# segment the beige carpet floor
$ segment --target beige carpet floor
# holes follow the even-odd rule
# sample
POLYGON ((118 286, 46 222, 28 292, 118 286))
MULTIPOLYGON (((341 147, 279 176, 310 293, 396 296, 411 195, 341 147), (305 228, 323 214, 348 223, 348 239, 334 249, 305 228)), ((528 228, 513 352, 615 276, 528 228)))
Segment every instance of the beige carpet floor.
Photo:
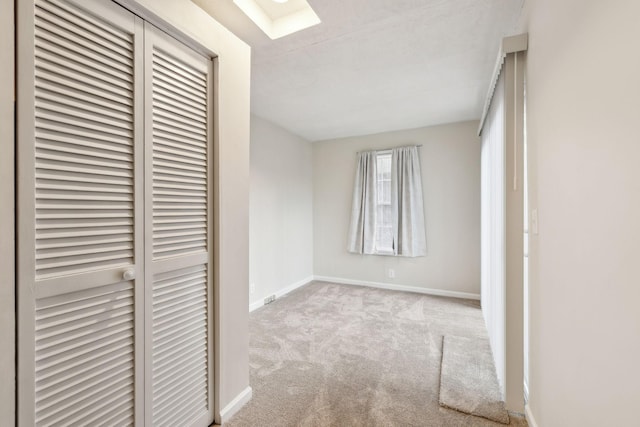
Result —
MULTIPOLYGON (((227 423, 225 427, 262 426, 266 427, 383 426, 445 426, 494 427, 503 425, 492 421, 439 406, 440 371, 443 336, 448 335, 486 339, 486 332, 478 301, 472 301, 320 282, 313 282, 250 314, 250 375, 253 399, 227 423)), ((526 426, 526 420, 511 415, 511 426, 526 426)))
POLYGON ((450 408, 505 424, 509 424, 510 419, 503 402, 496 373, 492 352, 489 341, 484 338, 472 338, 447 335, 443 340, 443 353, 441 367, 440 390, 440 404, 450 408))

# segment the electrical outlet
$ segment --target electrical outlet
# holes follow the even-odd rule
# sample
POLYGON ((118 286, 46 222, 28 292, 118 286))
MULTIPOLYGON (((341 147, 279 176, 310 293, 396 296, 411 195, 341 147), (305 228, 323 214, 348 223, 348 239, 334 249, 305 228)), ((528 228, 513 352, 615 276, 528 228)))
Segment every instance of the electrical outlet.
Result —
POLYGON ((273 295, 271 295, 264 299, 264 305, 270 304, 270 303, 274 302, 276 298, 275 294, 273 295))
POLYGON ((255 292, 255 283, 250 283, 249 290, 250 294, 254 294, 255 292))
POLYGON ((393 269, 388 269, 387 274, 388 278, 395 278, 395 270, 393 269))

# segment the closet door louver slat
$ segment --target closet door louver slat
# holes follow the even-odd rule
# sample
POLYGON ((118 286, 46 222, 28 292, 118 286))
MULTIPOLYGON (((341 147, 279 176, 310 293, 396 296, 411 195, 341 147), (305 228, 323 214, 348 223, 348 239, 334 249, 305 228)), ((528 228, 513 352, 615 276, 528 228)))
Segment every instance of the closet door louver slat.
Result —
MULTIPOLYGON (((101 54, 95 51, 100 44, 127 52, 128 56, 120 55, 123 65, 133 71, 133 34, 122 33, 118 45, 95 34, 95 26, 83 18, 85 14, 77 9, 73 22, 56 17, 61 9, 52 3, 39 0, 36 4, 35 17, 36 39, 35 68, 42 73, 59 73, 59 83, 53 83, 56 92, 68 100, 76 102, 73 107, 67 102, 59 103, 55 96, 48 96, 49 91, 41 89, 41 80, 37 71, 35 82, 35 128, 38 133, 35 140, 36 200, 36 246, 45 245, 63 238, 68 244, 75 235, 94 236, 93 240, 77 240, 75 246, 48 249, 45 255, 41 249, 36 249, 36 279, 71 274, 93 269, 133 265, 133 205, 134 189, 132 181, 113 184, 110 174, 95 176, 94 182, 85 182, 83 186, 74 183, 65 183, 74 176, 55 166, 77 167, 84 165, 97 164, 118 170, 133 170, 133 113, 125 114, 117 121, 107 121, 104 115, 85 109, 84 104, 88 101, 75 98, 73 92, 64 90, 65 86, 72 87, 78 79, 94 88, 102 83, 88 74, 74 74, 75 64, 58 57, 55 62, 40 55, 39 41, 49 39, 38 32, 45 27, 49 33, 66 40, 87 40, 87 46, 77 44, 78 55, 86 57, 101 54), (115 223, 64 218, 69 208, 66 204, 73 205, 75 209, 85 209, 96 213, 113 208, 110 202, 124 202, 121 214, 125 220, 115 223), (110 133, 120 144, 106 144, 101 148, 73 142, 73 135, 79 128, 85 128, 85 139, 93 141, 92 134, 110 133), (95 254, 95 247, 103 247, 99 236, 116 231, 125 232, 127 245, 114 246, 108 251, 103 249, 100 256, 80 256, 85 251, 95 254), (123 146, 129 149, 124 153, 110 150, 109 145, 123 146), (57 126, 57 130, 47 130, 50 124, 57 126), (49 161, 55 161, 56 165, 52 168, 49 161), (43 220, 43 215, 54 216, 43 220)), ((119 79, 128 90, 111 89, 133 104, 133 85, 130 79, 119 79)), ((102 104, 101 97, 92 95, 89 102, 95 105, 102 104)))
POLYGON ((151 171, 147 176, 147 224, 152 224, 152 233, 147 234, 146 258, 152 268, 147 270, 146 281, 152 285, 147 294, 147 310, 150 314, 146 345, 152 349, 152 363, 148 370, 148 384, 153 391, 146 406, 155 426, 207 426, 213 419, 211 392, 211 293, 210 230, 212 201, 211 196, 211 132, 207 118, 211 113, 211 61, 192 52, 186 52, 174 41, 157 31, 146 28, 147 104, 152 108, 147 113, 147 161, 151 171))
MULTIPOLYGON (((39 300, 36 315, 36 425, 52 425, 69 423, 86 415, 89 409, 94 409, 95 401, 104 401, 106 395, 111 393, 117 384, 121 389, 112 398, 124 398, 128 403, 127 410, 132 420, 133 414, 133 314, 134 310, 133 285, 130 281, 119 284, 101 287, 99 296, 88 295, 86 291, 64 296, 62 305, 53 298, 39 300), (119 354, 117 358, 104 357, 114 353, 119 354)), ((107 415, 111 408, 105 408, 100 414, 107 415)))
POLYGON ((18 183, 19 261, 19 377, 18 424, 40 426, 109 424, 130 425, 142 421, 143 411, 135 410, 143 392, 142 339, 136 340, 136 333, 143 330, 137 311, 143 309, 143 243, 142 128, 139 124, 143 103, 144 87, 135 80, 142 77, 142 21, 113 3, 93 0, 38 0, 19 2, 20 23, 31 29, 21 31, 18 63, 19 135, 18 161, 21 173, 18 183), (123 273, 131 269, 139 279, 123 280, 123 273))
POLYGON ((179 108, 172 114, 164 111, 171 111, 172 107, 166 104, 156 91, 159 79, 166 86, 171 86, 176 93, 197 94, 201 109, 206 112, 208 91, 206 73, 199 72, 159 49, 154 49, 152 53, 153 61, 152 81, 153 129, 154 134, 153 147, 153 244, 154 260, 207 251, 207 205, 208 201, 207 164, 207 129, 200 121, 189 118, 187 113, 181 116, 179 108), (180 176, 182 170, 194 179, 177 191, 172 186, 174 176, 180 176), (183 210, 182 216, 173 216, 171 223, 165 219, 160 225, 154 220, 177 209, 183 210), (184 146, 191 147, 193 151, 183 150, 184 146), (175 135, 179 139, 173 142, 171 135, 175 135), (162 138, 154 138, 159 132, 162 138))
POLYGON ((153 415, 154 425, 160 426, 164 425, 171 426, 170 417, 192 402, 194 398, 199 399, 200 403, 195 409, 194 418, 207 411, 207 390, 208 350, 207 341, 208 319, 206 315, 207 303, 207 277, 199 273, 205 270, 204 265, 194 269, 177 270, 155 276, 154 284, 153 317, 154 322, 153 345, 153 415), (174 281, 177 277, 181 281, 172 285, 177 288, 195 276, 199 276, 197 282, 183 292, 183 297, 175 295, 161 296, 158 291, 167 281, 174 281), (171 315, 171 301, 176 301, 175 312, 176 316, 172 317, 170 322, 161 323, 162 319, 171 315))

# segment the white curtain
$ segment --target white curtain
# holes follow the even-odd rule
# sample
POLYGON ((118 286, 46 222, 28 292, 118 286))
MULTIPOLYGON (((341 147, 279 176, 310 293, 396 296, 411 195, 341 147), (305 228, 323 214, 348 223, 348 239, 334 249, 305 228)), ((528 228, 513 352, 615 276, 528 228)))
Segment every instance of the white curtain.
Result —
POLYGON ((377 176, 376 165, 376 151, 365 152, 359 153, 354 186, 351 219, 348 240, 348 251, 353 253, 362 254, 375 254, 376 222, 376 180, 377 176))
POLYGON ((394 220, 394 254, 400 256, 414 257, 426 255, 426 244, 422 182, 418 146, 396 148, 392 150, 392 173, 391 180, 393 216, 394 220))

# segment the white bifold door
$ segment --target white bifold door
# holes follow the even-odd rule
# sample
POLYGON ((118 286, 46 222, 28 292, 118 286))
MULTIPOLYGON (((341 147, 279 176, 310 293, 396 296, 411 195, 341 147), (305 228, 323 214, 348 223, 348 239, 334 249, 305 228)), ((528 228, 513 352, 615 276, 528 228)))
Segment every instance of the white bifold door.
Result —
POLYGON ((213 421, 212 288, 212 62, 109 0, 22 0, 18 3, 18 168, 18 426, 95 426, 102 425, 207 426, 213 421))

